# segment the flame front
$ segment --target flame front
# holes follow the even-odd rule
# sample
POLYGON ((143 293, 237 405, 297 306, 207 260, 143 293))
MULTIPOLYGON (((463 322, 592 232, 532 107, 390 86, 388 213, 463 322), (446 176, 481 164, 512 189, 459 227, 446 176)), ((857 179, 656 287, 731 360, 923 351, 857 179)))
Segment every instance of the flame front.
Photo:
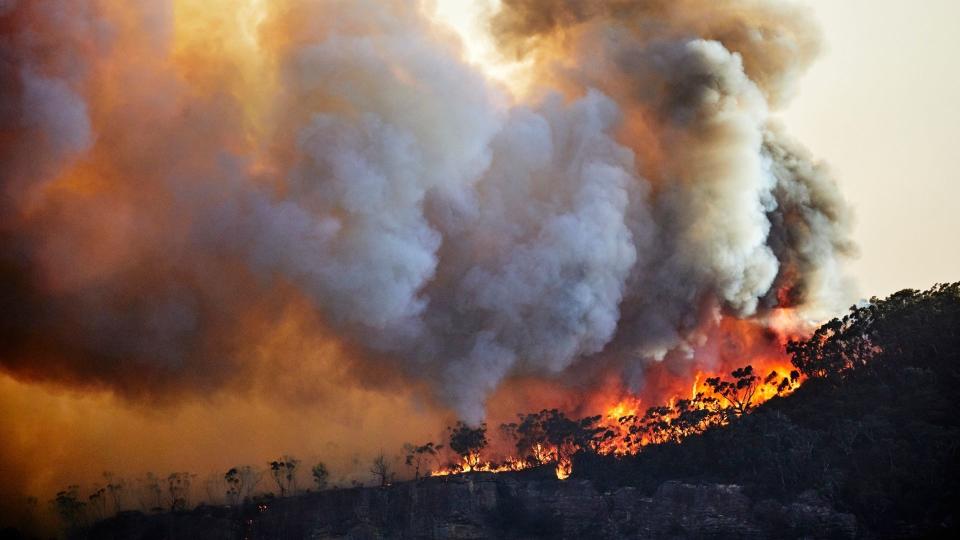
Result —
POLYGON ((661 406, 653 398, 626 392, 611 402, 603 395, 591 396, 583 401, 595 403, 605 403, 595 427, 595 436, 583 448, 568 444, 560 448, 542 441, 532 445, 527 458, 508 452, 501 461, 483 461, 479 453, 470 454, 457 464, 438 469, 431 474, 437 476, 475 472, 497 473, 524 470, 544 466, 552 467, 558 479, 565 480, 573 474, 574 455, 581 450, 622 457, 638 454, 646 445, 676 442, 712 427, 725 425, 735 417, 746 413, 773 397, 788 395, 803 383, 803 379, 793 368, 783 349, 787 341, 801 336, 805 329, 787 310, 777 310, 777 324, 761 325, 739 321, 722 322, 718 327, 726 347, 725 351, 712 350, 723 370, 715 372, 696 371, 688 383, 680 375, 660 384, 655 395, 666 400, 661 406), (740 373, 739 385, 723 385, 723 380, 740 373), (749 365, 749 371, 736 370, 749 365))

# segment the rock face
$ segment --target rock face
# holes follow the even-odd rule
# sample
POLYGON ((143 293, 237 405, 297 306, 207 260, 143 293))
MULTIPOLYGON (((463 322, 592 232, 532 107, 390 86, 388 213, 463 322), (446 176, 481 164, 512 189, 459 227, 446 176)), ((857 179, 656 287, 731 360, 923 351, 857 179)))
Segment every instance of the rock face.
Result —
POLYGON ((738 485, 692 485, 667 481, 648 498, 629 487, 602 493, 588 480, 520 479, 511 476, 480 473, 405 483, 383 489, 367 488, 328 491, 291 499, 277 500, 242 515, 199 515, 195 512, 181 516, 142 516, 142 521, 106 522, 91 531, 93 537, 142 538, 149 529, 152 538, 190 536, 208 538, 265 538, 362 539, 398 538, 455 539, 520 538, 798 538, 855 538, 857 531, 854 516, 837 512, 811 493, 788 505, 772 500, 751 501, 738 485), (148 522, 166 519, 166 526, 148 522))

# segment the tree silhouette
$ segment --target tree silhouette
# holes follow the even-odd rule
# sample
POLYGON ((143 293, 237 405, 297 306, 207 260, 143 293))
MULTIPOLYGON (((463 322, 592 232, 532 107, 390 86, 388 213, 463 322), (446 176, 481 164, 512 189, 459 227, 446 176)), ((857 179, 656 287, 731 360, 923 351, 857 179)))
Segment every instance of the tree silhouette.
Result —
POLYGON ((765 380, 765 384, 771 387, 773 387, 776 394, 781 396, 798 387, 800 383, 800 372, 797 370, 791 370, 788 376, 779 378, 779 374, 775 371, 772 371, 765 380))
POLYGON ((717 398, 698 392, 692 399, 680 399, 675 403, 673 417, 670 423, 672 433, 671 440, 676 443, 689 436, 701 433, 711 427, 722 423, 725 414, 717 398))
POLYGON ((284 455, 280 459, 269 462, 269 469, 272 477, 280 490, 280 496, 283 497, 289 493, 296 494, 296 472, 299 465, 300 461, 290 456, 284 455))
POLYGON ((237 468, 240 481, 241 491, 243 494, 243 500, 249 499, 253 494, 263 477, 264 472, 250 465, 245 465, 237 468))
POLYGON ((92 518, 96 520, 104 519, 106 517, 107 495, 107 490, 103 487, 95 487, 93 492, 88 497, 88 508, 92 518))
POLYGON ((105 487, 108 495, 113 503, 114 511, 116 513, 120 512, 122 505, 122 499, 127 483, 126 481, 120 478, 116 478, 113 472, 105 471, 102 475, 106 482, 107 482, 105 487))
POLYGON ((168 475, 167 482, 169 502, 170 502, 170 509, 174 511, 181 511, 185 510, 189 507, 191 482, 193 475, 186 472, 176 472, 168 475))
POLYGON ((371 465, 370 472, 378 482, 380 487, 386 487, 390 485, 392 478, 392 473, 390 465, 383 453, 379 453, 374 459, 371 465))
POLYGON ((161 487, 160 479, 149 471, 145 476, 138 481, 139 485, 138 495, 141 508, 145 511, 150 511, 157 512, 163 510, 163 490, 161 487))
POLYGON ((312 477, 316 485, 318 490, 324 490, 327 486, 329 476, 329 472, 326 466, 323 462, 319 462, 313 466, 311 470, 312 477))
POLYGON ((701 391, 689 399, 679 399, 672 403, 648 408, 643 415, 625 415, 616 419, 616 425, 610 426, 603 430, 598 429, 591 448, 603 452, 615 452, 623 454, 636 454, 645 446, 650 444, 677 443, 689 436, 701 433, 711 427, 723 423, 729 414, 717 397, 709 396, 701 391))
POLYGON ((462 422, 458 422, 454 427, 448 427, 449 435, 449 448, 458 454, 462 459, 464 464, 471 469, 476 467, 480 461, 480 453, 487 446, 488 442, 486 435, 487 427, 485 423, 478 427, 474 428, 462 422))
POLYGON ((415 476, 415 480, 420 479, 421 468, 431 460, 435 460, 439 452, 443 447, 443 445, 436 445, 432 442, 428 442, 422 445, 415 445, 408 443, 404 445, 405 455, 405 464, 414 468, 415 476))
POLYGON ((747 413, 751 407, 759 385, 759 377, 755 375, 751 364, 731 372, 732 381, 722 379, 718 377, 707 378, 705 382, 713 391, 727 402, 734 415, 741 416, 747 413))
POLYGON ((65 490, 59 491, 51 502, 51 504, 67 530, 72 531, 77 529, 83 524, 84 510, 86 505, 80 500, 79 489, 79 485, 70 485, 65 490))
POLYGON ((858 367, 866 364, 884 353, 895 355, 914 363, 921 359, 943 360, 960 347, 960 337, 956 330, 960 321, 960 282, 947 284, 937 284, 927 291, 905 289, 882 299, 874 297, 864 304, 852 306, 844 317, 833 319, 818 328, 810 339, 790 341, 787 346, 793 365, 803 374, 812 378, 841 378, 858 367))
POLYGON ((604 430, 597 426, 601 416, 592 416, 577 420, 569 418, 562 412, 557 409, 544 409, 537 413, 523 414, 518 415, 519 423, 501 424, 501 430, 515 441, 515 446, 521 459, 533 465, 541 465, 569 458, 579 451, 591 448, 595 439, 604 430))
POLYGON ((224 480, 226 484, 226 498, 229 504, 235 505, 239 503, 243 488, 243 479, 238 469, 235 467, 228 470, 224 475, 224 480))

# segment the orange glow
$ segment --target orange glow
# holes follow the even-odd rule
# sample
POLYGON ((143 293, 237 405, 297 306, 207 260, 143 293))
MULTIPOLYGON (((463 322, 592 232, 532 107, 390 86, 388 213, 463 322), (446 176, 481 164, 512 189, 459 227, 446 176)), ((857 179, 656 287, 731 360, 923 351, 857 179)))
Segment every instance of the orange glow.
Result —
POLYGON ((555 470, 556 475, 559 480, 565 480, 571 476, 572 472, 573 463, 569 458, 563 458, 558 461, 555 470))
MULTIPOLYGON (((698 433, 712 426, 727 424, 731 415, 740 414, 732 401, 745 396, 726 397, 710 384, 711 379, 731 380, 731 371, 750 364, 754 379, 743 407, 747 411, 776 396, 784 396, 794 391, 804 380, 794 370, 783 348, 788 340, 797 338, 805 334, 803 323, 790 309, 775 309, 769 316, 766 324, 727 318, 720 320, 709 341, 721 344, 713 354, 717 367, 711 370, 700 369, 692 373, 692 381, 679 375, 661 374, 647 391, 632 393, 611 386, 597 390, 597 395, 580 396, 585 403, 599 404, 601 418, 596 426, 600 433, 592 449, 603 455, 625 456, 639 453, 644 446, 679 440, 698 433)), ((573 456, 580 448, 557 448, 539 442, 531 448, 530 460, 510 454, 501 462, 483 461, 478 454, 462 459, 461 463, 439 469, 430 474, 437 476, 475 472, 502 472, 523 470, 548 464, 553 466, 558 479, 563 480, 570 477, 573 471, 573 456)))
POLYGON ((430 473, 430 476, 445 476, 453 474, 460 474, 474 472, 485 472, 496 473, 523 470, 529 468, 526 464, 516 459, 510 458, 502 463, 482 462, 479 461, 479 456, 468 456, 459 464, 437 470, 430 473))

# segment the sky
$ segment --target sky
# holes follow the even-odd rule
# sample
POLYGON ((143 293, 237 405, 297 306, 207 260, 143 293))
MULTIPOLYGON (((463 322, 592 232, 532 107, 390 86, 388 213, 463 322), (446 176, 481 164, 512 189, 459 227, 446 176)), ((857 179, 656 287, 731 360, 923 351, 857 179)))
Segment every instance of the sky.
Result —
POLYGON ((800 83, 800 91, 782 117, 789 131, 829 165, 856 213, 854 236, 861 254, 850 266, 864 296, 883 295, 904 288, 926 288, 936 282, 960 280, 960 252, 957 235, 960 231, 960 153, 956 147, 960 108, 960 2, 949 0, 807 0, 821 24, 826 50, 800 83))

